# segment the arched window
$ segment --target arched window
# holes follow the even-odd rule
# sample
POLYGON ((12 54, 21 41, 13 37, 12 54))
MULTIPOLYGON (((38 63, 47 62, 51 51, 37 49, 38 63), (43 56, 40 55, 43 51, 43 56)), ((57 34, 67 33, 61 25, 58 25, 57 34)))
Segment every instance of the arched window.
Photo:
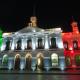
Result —
POLYGON ((65 60, 66 66, 70 66, 71 64, 71 60, 69 56, 65 57, 65 60))
POLYGON ((80 55, 76 55, 75 58, 75 62, 77 66, 80 66, 80 55))
POLYGON ((44 58, 43 54, 39 52, 37 55, 37 60, 36 69, 39 70, 43 70, 44 68, 44 58))
POLYGON ((25 67, 27 70, 31 70, 32 59, 32 55, 29 53, 27 53, 25 57, 25 67))
POLYGON ((58 58, 58 54, 54 53, 51 55, 51 60, 52 66, 58 66, 59 63, 58 58))
POLYGON ((64 49, 68 50, 68 43, 69 42, 65 41, 63 42, 64 48, 64 49))
POLYGON ((16 54, 14 60, 14 69, 15 69, 19 70, 20 68, 20 62, 21 58, 20 54, 16 54))
POLYGON ((73 41, 73 47, 74 49, 78 49, 78 42, 77 41, 73 41))
POLYGON ((8 67, 8 56, 9 55, 5 54, 2 59, 2 64, 4 67, 8 67))

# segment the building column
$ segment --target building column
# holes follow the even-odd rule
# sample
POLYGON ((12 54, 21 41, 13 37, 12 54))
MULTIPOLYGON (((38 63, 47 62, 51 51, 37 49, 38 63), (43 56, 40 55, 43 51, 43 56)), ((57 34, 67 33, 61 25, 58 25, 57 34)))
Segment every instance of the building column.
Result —
POLYGON ((35 35, 32 39, 32 49, 35 50, 36 48, 36 39, 35 35))
POLYGON ((12 44, 13 40, 10 40, 10 51, 12 47, 12 44))
POLYGON ((27 41, 25 39, 21 39, 21 49, 24 50, 25 50, 26 46, 26 43, 28 43, 24 41, 27 41))
POLYGON ((11 50, 15 50, 16 44, 16 40, 14 38, 12 41, 11 50))
POLYGON ((35 45, 37 49, 38 47, 38 38, 36 36, 35 45))
POLYGON ((45 38, 42 38, 42 45, 44 49, 45 47, 45 38))
POLYGON ((12 43, 11 50, 15 50, 17 45, 16 42, 17 44, 17 40, 14 38, 13 37, 12 43))
POLYGON ((63 42, 61 37, 56 37, 56 43, 57 47, 62 49, 63 47, 63 42))
POLYGON ((25 49, 27 49, 27 40, 29 39, 26 39, 25 42, 25 49))
POLYGON ((49 39, 48 35, 45 35, 45 42, 44 40, 45 44, 45 49, 49 49, 49 39))
POLYGON ((6 46, 6 42, 3 38, 3 42, 1 47, 1 51, 4 51, 6 46))

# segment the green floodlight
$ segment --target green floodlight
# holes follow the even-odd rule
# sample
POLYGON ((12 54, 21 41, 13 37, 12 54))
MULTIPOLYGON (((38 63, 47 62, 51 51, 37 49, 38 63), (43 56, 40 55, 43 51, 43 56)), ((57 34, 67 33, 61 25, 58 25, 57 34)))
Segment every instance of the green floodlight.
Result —
POLYGON ((2 38, 3 31, 0 29, 0 38, 2 38))
POLYGON ((3 40, 2 36, 3 32, 0 28, 0 48, 1 48, 3 40))

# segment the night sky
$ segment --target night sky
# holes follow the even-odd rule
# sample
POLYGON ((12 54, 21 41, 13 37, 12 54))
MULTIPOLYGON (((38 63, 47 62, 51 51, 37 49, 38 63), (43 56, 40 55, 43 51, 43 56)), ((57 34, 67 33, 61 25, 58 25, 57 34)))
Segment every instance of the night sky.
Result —
POLYGON ((70 23, 72 19, 72 15, 77 22, 78 20, 78 24, 80 27, 80 6, 79 2, 76 1, 76 2, 74 1, 68 0, 64 1, 66 0, 2 0, 2 1, 0 0, 0 26, 3 31, 6 32, 6 31, 10 32, 14 32, 23 28, 24 28, 29 21, 29 18, 35 14, 37 16, 38 20, 38 26, 41 28, 51 28, 60 26, 63 30, 64 31, 71 31, 71 28, 70 23))

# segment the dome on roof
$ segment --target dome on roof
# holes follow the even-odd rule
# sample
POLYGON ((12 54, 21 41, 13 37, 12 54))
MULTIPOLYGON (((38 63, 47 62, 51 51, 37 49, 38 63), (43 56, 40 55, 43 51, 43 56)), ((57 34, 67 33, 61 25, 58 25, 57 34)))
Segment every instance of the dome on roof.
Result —
POLYGON ((37 32, 41 32, 45 30, 38 27, 37 26, 37 20, 36 16, 32 16, 31 18, 30 16, 30 22, 27 27, 24 28, 18 31, 20 33, 26 33, 37 32))

